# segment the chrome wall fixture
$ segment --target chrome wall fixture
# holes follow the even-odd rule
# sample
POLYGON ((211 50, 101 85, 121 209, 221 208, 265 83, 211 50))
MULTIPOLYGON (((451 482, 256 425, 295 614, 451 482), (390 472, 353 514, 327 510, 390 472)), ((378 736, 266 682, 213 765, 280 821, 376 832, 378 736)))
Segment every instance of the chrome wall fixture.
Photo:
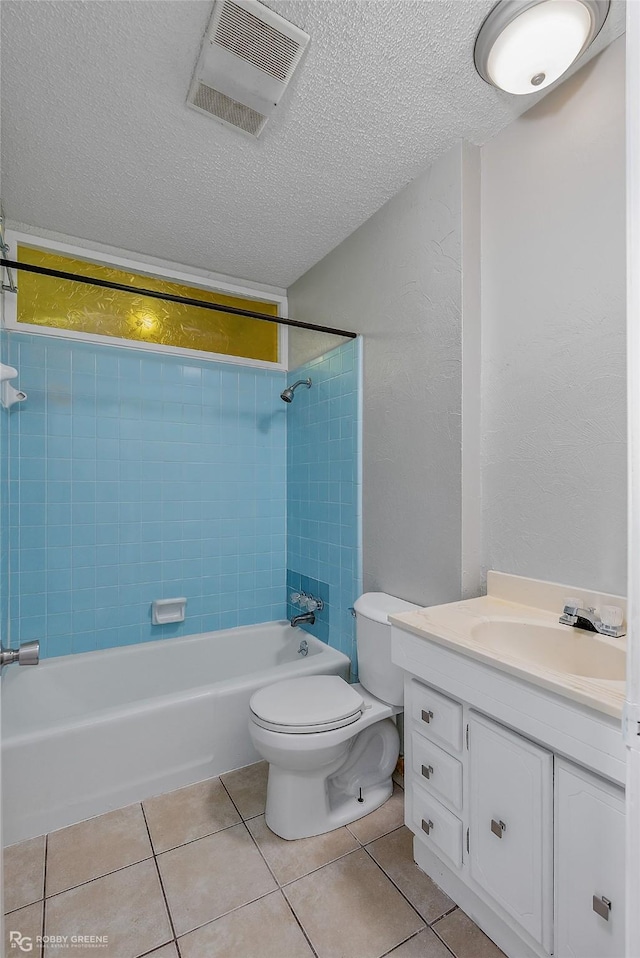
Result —
POLYGON ((4 408, 8 409, 16 403, 22 402, 27 399, 27 393, 16 388, 10 382, 18 377, 18 370, 13 367, 0 362, 0 403, 4 408))
POLYGON ((557 81, 586 50, 600 32, 609 11, 610 0, 500 0, 486 18, 479 31, 474 50, 475 66, 481 77, 489 83, 514 95, 524 95, 537 92, 557 81))
POLYGON ((17 664, 21 666, 31 666, 39 664, 40 644, 38 640, 21 643, 18 648, 6 648, 0 644, 0 675, 6 665, 17 664))
POLYGON ((299 386, 303 385, 310 389, 313 381, 309 378, 307 379, 298 381, 291 386, 286 388, 281 394, 281 399, 287 403, 291 403, 294 397, 294 392, 299 386))

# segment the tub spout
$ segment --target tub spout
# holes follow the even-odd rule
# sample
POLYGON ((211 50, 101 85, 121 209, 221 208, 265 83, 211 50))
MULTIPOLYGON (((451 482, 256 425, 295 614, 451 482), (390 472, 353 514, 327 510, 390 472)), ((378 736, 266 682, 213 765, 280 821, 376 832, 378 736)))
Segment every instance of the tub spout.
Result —
POLYGON ((294 627, 302 623, 307 623, 311 625, 315 625, 315 614, 312 612, 305 613, 293 616, 290 621, 291 626, 294 627))
POLYGON ((10 664, 16 663, 22 666, 30 666, 39 664, 39 658, 40 646, 39 641, 31 641, 22 643, 18 649, 6 648, 0 645, 0 672, 6 666, 10 664))

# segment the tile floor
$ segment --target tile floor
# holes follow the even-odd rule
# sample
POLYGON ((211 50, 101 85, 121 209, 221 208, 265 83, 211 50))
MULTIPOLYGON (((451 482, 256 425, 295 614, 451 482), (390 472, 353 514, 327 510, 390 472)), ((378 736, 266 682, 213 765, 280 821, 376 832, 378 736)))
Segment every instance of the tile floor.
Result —
POLYGON ((45 944, 44 954, 35 947, 29 954, 43 958, 98 956, 106 958, 340 958, 501 958, 502 953, 412 861, 412 835, 403 825, 403 790, 398 784, 388 803, 354 824, 322 836, 291 842, 280 840, 265 826, 266 763, 259 763, 209 781, 178 790, 5 849, 5 958, 24 953, 8 941, 11 930, 29 936, 107 935, 109 944, 66 947, 45 944))

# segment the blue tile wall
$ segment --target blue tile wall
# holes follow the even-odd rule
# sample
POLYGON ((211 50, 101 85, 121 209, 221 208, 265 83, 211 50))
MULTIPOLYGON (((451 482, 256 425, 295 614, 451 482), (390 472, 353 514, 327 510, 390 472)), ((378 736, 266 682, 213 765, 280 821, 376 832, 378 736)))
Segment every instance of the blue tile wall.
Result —
MULTIPOLYGON (((289 373, 290 381, 311 377, 313 384, 310 389, 298 389, 288 409, 287 468, 288 487, 287 508, 287 599, 292 591, 309 591, 325 599, 326 605, 314 626, 302 626, 351 657, 353 678, 357 676, 355 640, 355 621, 350 610, 362 589, 361 538, 361 476, 360 465, 361 407, 360 394, 361 372, 361 342, 358 338, 289 373)), ((289 602, 288 614, 294 613, 289 602)))
MULTIPOLYGON (((8 508, 0 495, 0 536, 8 518, 11 550, 10 603, 12 642, 40 638, 44 657, 284 618, 286 609, 283 587, 286 571, 286 406, 278 399, 286 379, 285 373, 12 332, 8 337, 8 361, 20 369, 20 387, 28 393, 28 401, 4 415, 0 432, 0 461, 6 469, 6 434, 9 443, 8 508), (151 626, 150 601, 171 596, 187 596, 187 621, 175 626, 151 626)), ((0 574, 0 603, 5 595, 0 574)))

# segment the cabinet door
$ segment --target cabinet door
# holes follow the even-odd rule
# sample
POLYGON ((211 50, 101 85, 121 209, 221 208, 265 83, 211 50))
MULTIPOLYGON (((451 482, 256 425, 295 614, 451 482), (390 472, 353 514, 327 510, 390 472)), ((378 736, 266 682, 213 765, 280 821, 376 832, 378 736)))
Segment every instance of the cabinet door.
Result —
POLYGON ((484 717, 472 715, 469 725, 470 775, 470 870, 473 880, 550 953, 553 945, 553 758, 549 752, 484 717))
POLYGON ((556 766, 556 953, 563 958, 620 958, 625 955, 625 887, 625 816, 624 791, 569 763, 558 760, 556 766))

